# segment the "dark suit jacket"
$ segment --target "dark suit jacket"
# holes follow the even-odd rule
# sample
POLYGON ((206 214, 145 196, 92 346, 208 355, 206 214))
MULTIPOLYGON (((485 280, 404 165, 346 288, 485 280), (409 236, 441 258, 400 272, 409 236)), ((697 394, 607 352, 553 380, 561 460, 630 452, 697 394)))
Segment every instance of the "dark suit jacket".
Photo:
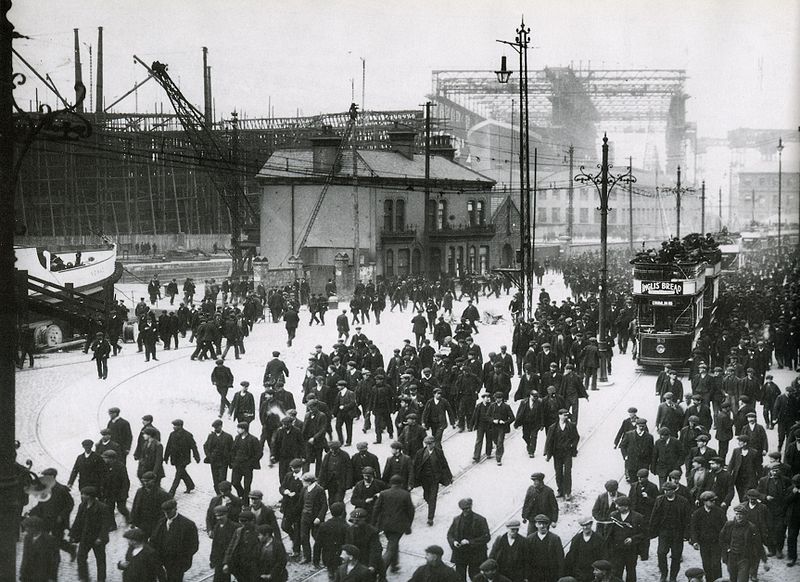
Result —
POLYGON ((135 557, 129 548, 124 559, 128 562, 128 567, 123 571, 122 576, 123 582, 161 582, 166 580, 166 575, 157 553, 153 548, 145 544, 140 552, 135 557))
POLYGON ((498 565, 498 571, 502 572, 513 582, 521 582, 526 578, 528 567, 527 562, 530 550, 528 540, 522 535, 518 535, 513 545, 509 545, 506 533, 504 533, 495 539, 490 552, 489 557, 497 561, 498 565))
POLYGON ((523 507, 521 517, 526 520, 531 521, 537 514, 543 514, 549 517, 554 523, 558 521, 559 515, 559 507, 553 491, 549 486, 543 485, 541 489, 537 489, 533 485, 529 486, 523 503, 523 507))
POLYGON ((442 449, 435 447, 428 455, 426 447, 417 452, 414 458, 412 478, 411 476, 412 488, 422 484, 422 479, 433 470, 432 477, 440 484, 446 486, 452 482, 452 474, 442 449), (434 470, 431 462, 431 458, 435 459, 435 463, 436 469, 434 470))
POLYGON ((415 512, 415 507, 412 501, 410 493, 402 487, 392 487, 379 493, 373 512, 373 522, 380 531, 392 533, 410 534, 415 512))
POLYGON ((88 457, 83 453, 77 456, 71 473, 68 482, 70 486, 78 479, 79 487, 82 488, 88 486, 100 487, 102 480, 102 474, 105 468, 105 464, 99 454, 92 452, 88 457))
POLYGON ((126 454, 130 451, 132 444, 132 433, 130 424, 127 420, 118 417, 117 420, 113 421, 109 420, 107 427, 111 433, 111 439, 119 444, 124 454, 126 454))
POLYGON ((26 534, 23 542, 22 559, 19 571, 19 581, 24 582, 48 582, 57 580, 58 574, 58 568, 60 560, 59 549, 56 539, 47 532, 43 532, 34 540, 30 533, 26 534))
POLYGON ((412 486, 411 480, 413 469, 413 460, 407 455, 402 453, 397 457, 391 455, 387 458, 382 475, 382 480, 388 484, 392 476, 396 474, 401 476, 402 480, 402 486, 409 490, 412 486))
POLYGON ((683 451, 680 441, 672 436, 666 442, 659 438, 654 444, 651 466, 651 472, 658 475, 663 478, 671 471, 680 468, 684 460, 683 451))
POLYGON ((549 457, 552 456, 575 456, 577 453, 577 448, 580 437, 576 427, 572 422, 567 421, 563 430, 561 428, 558 422, 553 423, 547 430, 547 436, 545 444, 545 455, 549 457))
POLYGON ((90 507, 85 501, 80 504, 70 532, 70 539, 77 542, 94 545, 95 540, 99 540, 103 544, 107 544, 110 522, 113 519, 108 507, 99 501, 95 501, 90 507))
POLYGON ((214 465, 221 465, 227 467, 230 465, 231 457, 231 452, 233 444, 233 436, 223 431, 218 435, 212 431, 208 436, 203 446, 205 457, 205 462, 214 465))
POLYGON ((371 582, 374 580, 374 576, 365 565, 358 563, 348 573, 346 564, 339 566, 335 573, 334 582, 371 582))
POLYGON ((448 530, 447 535, 448 542, 452 550, 451 562, 455 564, 475 564, 480 565, 487 557, 487 545, 491 538, 490 533, 486 519, 482 516, 473 512, 470 517, 459 515, 454 518, 448 530), (470 544, 456 548, 455 543, 467 538, 470 544))
POLYGON ((611 513, 610 517, 618 521, 626 523, 631 527, 626 527, 618 525, 612 525, 607 533, 607 544, 609 551, 612 555, 631 552, 639 554, 646 552, 649 538, 647 534, 645 519, 641 514, 635 511, 630 511, 624 520, 623 520, 619 510, 611 513), (631 540, 631 544, 624 544, 627 539, 631 540))
POLYGON ((171 566, 184 572, 191 568, 193 556, 198 552, 198 532, 195 523, 185 516, 177 514, 168 530, 165 517, 156 525, 149 541, 167 568, 171 566))
POLYGON ((318 519, 324 521, 328 506, 325 490, 318 484, 311 491, 304 485, 301 494, 301 507, 302 515, 308 516, 311 520, 318 519))

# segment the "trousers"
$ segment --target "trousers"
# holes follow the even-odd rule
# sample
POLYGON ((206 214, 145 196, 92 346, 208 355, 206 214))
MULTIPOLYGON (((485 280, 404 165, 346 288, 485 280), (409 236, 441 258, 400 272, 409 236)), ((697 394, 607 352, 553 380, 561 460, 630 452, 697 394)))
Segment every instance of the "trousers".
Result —
POLYGON ((684 542, 680 533, 668 531, 662 531, 658 536, 657 557, 659 570, 662 576, 666 575, 669 570, 669 579, 676 580, 679 574, 684 542), (670 556, 670 563, 668 569, 667 558, 668 553, 670 556))
POLYGON ((701 544, 700 551, 702 566, 708 580, 714 581, 722 577, 721 558, 721 549, 718 543, 701 544))
POLYGON ((568 454, 566 455, 554 455, 553 458, 558 493, 561 495, 571 495, 572 477, 571 473, 572 469, 572 456, 568 454))
POLYGON ((485 426, 479 423, 476 427, 476 439, 473 454, 473 458, 476 462, 480 459, 481 451, 485 440, 485 452, 487 457, 491 455, 493 449, 492 426, 485 426))
POLYGON ((76 560, 78 565, 78 576, 81 581, 89 581, 88 562, 88 556, 90 550, 94 553, 97 569, 97 578, 98 582, 105 582, 106 578, 106 553, 105 544, 94 545, 85 542, 81 542, 78 547, 76 560))

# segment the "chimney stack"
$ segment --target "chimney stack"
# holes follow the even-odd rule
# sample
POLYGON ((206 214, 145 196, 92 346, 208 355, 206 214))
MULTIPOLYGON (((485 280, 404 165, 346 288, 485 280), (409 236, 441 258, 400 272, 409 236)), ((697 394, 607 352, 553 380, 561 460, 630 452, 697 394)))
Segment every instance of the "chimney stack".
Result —
POLYGON ((338 171, 338 168, 334 168, 339 148, 342 142, 342 137, 337 135, 328 134, 310 138, 312 148, 313 160, 313 169, 314 173, 327 174, 338 171))
POLYGON ((84 112, 83 104, 80 98, 78 86, 83 85, 82 78, 82 66, 80 58, 80 52, 79 29, 75 28, 74 31, 74 59, 75 75, 76 97, 77 106, 76 111, 80 113, 84 112))
POLYGON ((104 112, 103 78, 103 27, 98 27, 98 38, 97 61, 96 92, 96 99, 95 112, 99 114, 104 112))
POLYGON ((451 136, 447 135, 433 135, 431 139, 430 151, 431 155, 442 157, 450 161, 454 161, 456 151, 451 142, 451 136))
POLYGON ((409 160, 413 160, 415 145, 416 132, 411 129, 401 129, 396 127, 396 128, 387 132, 392 150, 404 156, 409 160))

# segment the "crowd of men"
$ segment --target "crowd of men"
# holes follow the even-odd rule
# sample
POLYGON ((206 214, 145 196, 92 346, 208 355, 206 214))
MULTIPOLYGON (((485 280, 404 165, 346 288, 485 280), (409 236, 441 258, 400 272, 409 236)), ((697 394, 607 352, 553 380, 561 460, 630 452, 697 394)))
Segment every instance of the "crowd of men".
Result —
MULTIPOLYGON (((518 315, 510 345, 486 353, 476 340, 480 295, 501 293, 499 279, 430 282, 417 277, 357 285, 351 305, 335 318, 339 338, 329 350, 317 344, 302 379, 292 379, 278 349, 265 367, 261 394, 252 394, 249 380, 237 381, 225 358, 231 346, 237 359, 244 339, 268 306, 273 322, 282 321, 306 302, 312 324, 336 286, 315 297, 301 284, 269 291, 264 302, 257 290, 221 298, 210 280, 198 308, 188 295, 177 311, 156 318, 142 299, 135 314, 161 338, 161 320, 168 331, 165 347, 190 331, 197 346, 191 359, 216 359, 210 378, 220 397, 218 416, 202 448, 177 417, 164 445, 152 415, 144 416, 137 436, 115 406, 97 441, 86 439, 65 486, 58 482, 55 469, 46 469, 35 482, 48 493, 24 518, 23 580, 54 580, 61 550, 75 557, 80 580, 89 580, 89 552, 94 555, 98 580, 106 580, 105 548, 118 511, 127 526, 128 553, 117 565, 125 581, 181 580, 197 555, 199 529, 213 539, 207 560, 217 581, 287 580, 289 560, 327 569, 331 580, 381 580, 398 569, 402 536, 410 534, 416 511, 409 492, 421 487, 429 526, 434 524, 440 489, 453 481, 444 445, 446 429, 475 433, 472 461, 502 464, 506 437, 519 430, 530 458, 542 453, 553 465, 555 491, 542 471, 532 474, 520 512, 493 541, 486 520, 466 497, 457 502, 461 513, 451 522, 446 539, 454 569, 443 562, 443 546, 431 545, 411 581, 479 580, 548 582, 636 580, 640 560, 649 560, 651 540, 657 539, 656 557, 661 582, 677 580, 686 541, 699 551, 703 567, 685 571, 687 580, 721 580, 724 561, 730 581, 756 580, 759 564, 787 549, 789 566, 796 564, 800 511, 800 389, 797 378, 781 393, 770 368, 797 367, 798 259, 774 256, 727 278, 717 325, 709 330, 694 355, 685 384, 669 366, 655 379, 656 418, 647 420, 631 407, 612 445, 622 453, 629 490, 626 496, 617 480, 608 480, 578 532, 568 541, 550 530, 559 521, 560 505, 572 498, 572 464, 579 451, 579 403, 597 389, 598 351, 596 257, 587 254, 559 262, 572 296, 558 303, 540 288, 534 319, 520 318, 519 297, 511 299, 510 311, 518 315), (362 331, 379 295, 392 309, 411 310, 410 338, 387 355, 362 331), (179 513, 179 485, 189 494, 195 486, 187 468, 202 459, 215 486, 204 523, 196 523, 179 513), (382 460, 369 451, 368 441, 354 442, 356 422, 380 444, 385 433, 391 441, 391 455, 382 460), (259 471, 278 471, 280 490, 265 492, 251 487, 259 471), (769 451, 767 431, 778 428, 778 450, 769 451), (170 488, 161 487, 167 463, 175 468, 170 488), (76 515, 70 490, 76 483, 82 496, 76 515), (453 301, 468 298, 460 317, 453 317, 453 301), (225 414, 236 422, 236 435, 223 431, 225 414), (134 468, 139 484, 132 494, 128 472, 134 468)), ((627 300, 626 257, 616 253, 610 260, 610 322, 620 355, 627 352, 634 312, 627 300)), ((146 333, 142 343, 147 358, 157 355, 146 333)), ((98 376, 108 375, 98 362, 98 376)))

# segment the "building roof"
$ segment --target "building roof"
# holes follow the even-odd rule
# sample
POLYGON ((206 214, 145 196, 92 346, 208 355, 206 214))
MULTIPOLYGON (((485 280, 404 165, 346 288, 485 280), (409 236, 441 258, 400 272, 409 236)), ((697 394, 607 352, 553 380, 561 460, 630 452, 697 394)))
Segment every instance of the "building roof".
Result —
MULTIPOLYGON (((415 182, 425 180, 425 155, 414 154, 413 160, 400 153, 388 150, 358 150, 357 172, 359 180, 378 179, 382 181, 415 182)), ((268 180, 272 182, 299 181, 318 183, 328 177, 326 172, 315 172, 313 166, 313 153, 311 149, 282 149, 274 152, 257 174, 257 178, 268 180)), ((432 155, 430 159, 430 179, 439 183, 468 184, 472 187, 491 188, 496 182, 490 178, 443 157, 432 155)), ((353 153, 347 150, 343 155, 335 177, 343 179, 352 179, 353 171, 353 153)))

